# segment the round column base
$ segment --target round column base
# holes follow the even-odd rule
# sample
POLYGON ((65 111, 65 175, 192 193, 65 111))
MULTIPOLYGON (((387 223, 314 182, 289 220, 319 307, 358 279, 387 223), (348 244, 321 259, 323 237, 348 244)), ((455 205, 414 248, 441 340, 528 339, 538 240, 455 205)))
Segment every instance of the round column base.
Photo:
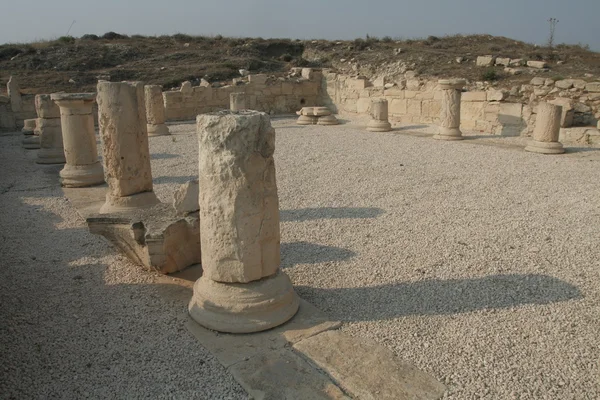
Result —
POLYGON ((372 119, 369 122, 366 129, 371 132, 384 132, 391 131, 392 129, 391 125, 388 121, 384 121, 372 119))
POLYGON ((99 213, 104 214, 124 212, 132 211, 137 209, 151 207, 160 203, 154 192, 150 191, 151 192, 144 192, 122 197, 115 197, 108 194, 106 196, 106 203, 100 208, 99 213))
POLYGON ((313 116, 300 115, 296 123, 299 125, 313 125, 317 123, 317 117, 313 116))
POLYGON ((32 136, 28 136, 22 140, 22 144, 25 149, 40 149, 40 137, 36 135, 30 135, 32 136))
POLYGON ((147 131, 149 136, 157 136, 170 135, 170 133, 168 127, 164 124, 147 124, 147 131))
POLYGON ((25 136, 29 136, 34 135, 34 131, 33 129, 23 128, 22 127, 22 132, 25 136))
POLYGON ((279 270, 275 275, 248 283, 225 283, 213 281, 203 276, 194 283, 193 296, 188 307, 191 318, 204 327, 220 332, 235 333, 249 333, 263 331, 283 324, 295 315, 299 306, 299 300, 287 275, 279 270))
POLYGON ((326 115, 328 116, 322 116, 318 117, 317 124, 318 125, 337 125, 340 123, 339 122, 335 116, 331 115, 326 115))
POLYGON ((64 187, 74 187, 72 188, 94 186, 104 183, 104 177, 102 164, 99 162, 87 165, 72 165, 66 164, 59 174, 61 179, 61 185, 64 187))
POLYGON ((559 142, 542 142, 533 140, 525 147, 524 151, 533 152, 543 154, 561 154, 565 152, 563 145, 559 142))
POLYGON ((66 163, 66 161, 64 153, 64 149, 62 147, 57 149, 55 148, 41 148, 38 153, 36 163, 41 164, 62 164, 66 163))
POLYGON ((439 140, 453 141, 458 140, 463 140, 462 133, 459 128, 450 128, 440 127, 438 133, 433 136, 434 139, 439 140))

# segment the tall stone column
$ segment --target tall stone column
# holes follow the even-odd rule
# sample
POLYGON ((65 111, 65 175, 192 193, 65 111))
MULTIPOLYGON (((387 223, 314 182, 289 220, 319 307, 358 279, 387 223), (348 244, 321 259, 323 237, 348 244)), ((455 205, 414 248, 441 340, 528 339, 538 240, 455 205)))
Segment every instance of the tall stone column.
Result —
POLYGON ((37 127, 40 133, 40 149, 38 152, 36 162, 40 164, 62 164, 66 162, 64 152, 62 135, 60 113, 59 107, 51 100, 51 96, 46 93, 41 95, 36 95, 35 100, 36 111, 38 116, 37 127))
POLYGON ((230 96, 230 110, 233 111, 238 111, 245 110, 247 109, 246 98, 246 94, 242 92, 240 93, 231 93, 230 96))
POLYGON ((125 211, 151 206, 160 203, 153 191, 148 138, 146 123, 146 113, 144 103, 144 85, 140 82, 112 82, 100 81, 97 86, 97 99, 99 114, 99 128, 103 145, 103 155, 105 175, 109 187, 106 197, 106 201, 99 213, 107 213, 125 211))
POLYGON ((367 126, 367 131, 376 132, 382 132, 391 131, 392 129, 388 119, 388 101, 385 99, 373 99, 371 102, 371 117, 372 117, 367 126))
POLYGON ((286 274, 279 269, 280 255, 279 208, 273 155, 275 148, 275 133, 267 114, 255 111, 225 112, 199 115, 197 119, 197 129, 199 140, 199 212, 203 275, 194 285, 194 293, 189 305, 189 313, 194 320, 205 327, 222 332, 241 333, 261 331, 280 325, 290 319, 298 309, 299 301, 286 274))
POLYGON ((535 127, 533 133, 533 138, 525 148, 526 151, 547 154, 559 154, 564 153, 563 145, 558 141, 559 137, 562 112, 562 106, 541 102, 538 106, 535 127))
POLYGON ((443 140, 462 140, 462 133, 460 130, 460 118, 461 96, 462 89, 467 81, 460 79, 445 79, 438 81, 442 94, 440 120, 439 133, 433 136, 434 139, 443 140))
POLYGON ((84 187, 97 185, 104 182, 103 168, 99 161, 94 128, 94 120, 92 112, 92 107, 96 97, 95 93, 59 93, 51 95, 51 99, 59 106, 60 111, 64 150, 67 165, 60 171, 61 184, 66 187, 84 187))
POLYGON ((170 135, 169 130, 165 123, 165 110, 161 86, 157 85, 146 85, 144 89, 145 93, 145 102, 147 122, 147 130, 149 136, 153 136, 170 135))

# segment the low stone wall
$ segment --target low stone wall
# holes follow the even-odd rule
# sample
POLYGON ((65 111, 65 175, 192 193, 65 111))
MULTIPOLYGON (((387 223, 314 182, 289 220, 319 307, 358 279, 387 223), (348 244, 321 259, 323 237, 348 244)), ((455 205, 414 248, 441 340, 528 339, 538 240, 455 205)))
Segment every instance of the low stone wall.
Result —
MULTIPOLYGON (((370 113, 371 102, 372 98, 383 98, 389 101, 389 120, 404 124, 436 124, 440 115, 441 103, 441 92, 438 88, 437 81, 425 81, 416 79, 408 80, 404 87, 396 86, 374 86, 366 79, 350 77, 334 73, 325 73, 323 80, 322 102, 342 115, 355 116, 366 115, 370 113)), ((478 130, 484 132, 513 136, 528 132, 527 123, 529 116, 525 114, 521 103, 509 103, 498 100, 505 95, 496 91, 463 92, 461 107, 461 128, 469 130, 478 130)))
MULTIPOLYGON (((537 104, 541 101, 545 101, 563 106, 562 128, 566 128, 577 125, 595 126, 600 118, 600 95, 594 91, 600 90, 600 84, 571 80, 559 81, 545 82, 546 86, 542 89, 537 86, 541 84, 534 79, 531 84, 513 88, 511 90, 491 88, 484 90, 470 90, 462 93, 461 110, 461 129, 506 136, 530 135, 534 128, 537 104), (579 83, 579 87, 575 87, 572 81, 579 83)), ((383 98, 388 100, 390 121, 404 124, 438 124, 441 104, 441 92, 438 88, 437 81, 421 79, 414 77, 398 82, 386 84, 383 78, 372 82, 365 78, 358 78, 332 72, 324 71, 323 75, 321 103, 341 115, 352 117, 368 116, 373 98, 383 98)))
POLYGON ((270 77, 264 74, 249 75, 247 81, 234 79, 234 84, 220 87, 212 87, 207 83, 203 85, 194 87, 188 82, 184 82, 180 90, 163 92, 163 96, 167 120, 184 120, 195 119, 198 114, 224 109, 229 109, 230 93, 243 93, 247 94, 246 103, 248 108, 273 114, 291 113, 295 112, 304 106, 317 106, 320 96, 321 72, 308 69, 304 69, 301 77, 279 78, 270 77))

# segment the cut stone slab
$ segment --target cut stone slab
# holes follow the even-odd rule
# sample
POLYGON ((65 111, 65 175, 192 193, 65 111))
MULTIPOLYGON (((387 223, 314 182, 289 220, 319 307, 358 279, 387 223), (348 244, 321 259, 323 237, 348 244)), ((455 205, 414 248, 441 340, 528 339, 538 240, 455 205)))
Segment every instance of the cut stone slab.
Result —
POLYGON ((381 400, 385 399, 402 400, 430 400, 442 398, 446 388, 434 378, 418 369, 412 365, 399 359, 388 349, 376 343, 351 337, 339 331, 329 331, 298 342, 292 347, 304 357, 330 375, 343 390, 354 398, 366 400, 381 400))
POLYGON ((197 211, 199 210, 199 182, 197 179, 185 183, 180 186, 174 193, 173 198, 173 206, 177 214, 180 215, 197 211))
POLYGON ((226 367, 233 365, 265 351, 280 349, 328 330, 340 328, 340 322, 330 321, 325 314, 309 303, 301 299, 298 313, 290 321, 278 327, 266 331, 249 334, 235 334, 219 333, 203 327, 190 318, 185 326, 199 341, 205 347, 226 367))
POLYGON ((256 355, 248 360, 233 365, 229 370, 235 378, 253 399, 270 400, 277 400, 284 399, 289 400, 350 399, 328 377, 313 367, 299 356, 289 349, 280 349, 256 355))
POLYGON ((177 216, 171 206, 167 204, 161 204, 149 209, 145 209, 114 215, 99 214, 99 210, 104 204, 107 189, 107 185, 93 187, 77 188, 63 188, 64 195, 74 205, 78 212, 86 221, 91 233, 102 235, 117 247, 120 251, 134 262, 149 270, 165 274, 176 272, 199 263, 201 258, 199 223, 198 213, 193 213, 183 217, 177 216))

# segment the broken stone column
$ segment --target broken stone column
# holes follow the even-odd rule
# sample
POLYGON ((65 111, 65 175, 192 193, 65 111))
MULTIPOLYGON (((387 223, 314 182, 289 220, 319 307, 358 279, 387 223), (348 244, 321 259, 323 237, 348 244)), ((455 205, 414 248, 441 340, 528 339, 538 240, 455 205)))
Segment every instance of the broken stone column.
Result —
POLYGON ((388 119, 388 101, 385 99, 373 99, 371 102, 371 119, 367 126, 367 131, 376 132, 384 132, 391 131, 392 129, 388 119))
POLYGON ((51 99, 51 95, 45 94, 41 95, 36 95, 35 100, 36 111, 38 116, 37 123, 37 128, 40 133, 40 149, 38 152, 36 162, 40 164, 62 164, 66 162, 64 152, 61 126, 60 109, 51 99))
POLYGON ((149 207, 159 203, 153 189, 148 138, 146 123, 146 113, 144 103, 144 85, 140 82, 114 82, 100 81, 97 86, 97 99, 99 114, 99 128, 103 145, 103 155, 105 175, 109 187, 107 192, 105 204, 100 208, 100 213, 107 213, 134 210, 140 208, 149 207))
POLYGON ((222 332, 243 333, 262 331, 279 325, 290 319, 297 311, 299 302, 288 276, 279 269, 280 261, 280 240, 278 199, 273 155, 275 148, 275 133, 267 114, 255 111, 225 112, 199 115, 197 119, 197 129, 199 141, 199 212, 203 275, 195 282, 193 296, 189 305, 189 313, 194 320, 205 327, 222 332))
POLYGON ((37 128, 37 118, 35 119, 28 119, 24 120, 24 126, 21 131, 27 136, 22 140, 22 144, 25 149, 40 149, 40 139, 39 132, 37 128))
POLYGON ((245 110, 247 109, 246 100, 246 94, 244 93, 231 93, 230 96, 230 110, 233 111, 238 111, 245 110))
POLYGON ((7 92, 9 99, 10 97, 10 102, 13 113, 17 113, 22 111, 22 102, 19 84, 14 76, 10 76, 9 80, 7 84, 7 92))
POLYGON ((58 93, 51 95, 51 99, 59 106, 60 111, 64 150, 66 164, 60 173, 62 187, 84 187, 97 185, 104 182, 103 169, 98 157, 92 110, 96 95, 95 93, 58 93))
POLYGON ((145 102, 147 122, 147 130, 149 136, 153 136, 170 135, 169 130, 165 123, 165 110, 161 86, 157 85, 146 85, 144 89, 145 93, 145 102))
POLYGON ((525 148, 526 151, 547 154, 559 154, 564 153, 563 145, 558 141, 560 129, 562 113, 562 106, 541 102, 538 106, 535 127, 533 133, 533 138, 525 148))
POLYGON ((438 81, 442 94, 440 120, 439 133, 433 136, 434 139, 443 140, 462 140, 462 133, 460 130, 460 117, 461 97, 462 89, 467 81, 460 79, 444 79, 438 81))
POLYGON ((23 128, 21 130, 24 134, 25 135, 29 136, 30 135, 34 135, 37 123, 37 118, 33 119, 25 119, 23 128))

